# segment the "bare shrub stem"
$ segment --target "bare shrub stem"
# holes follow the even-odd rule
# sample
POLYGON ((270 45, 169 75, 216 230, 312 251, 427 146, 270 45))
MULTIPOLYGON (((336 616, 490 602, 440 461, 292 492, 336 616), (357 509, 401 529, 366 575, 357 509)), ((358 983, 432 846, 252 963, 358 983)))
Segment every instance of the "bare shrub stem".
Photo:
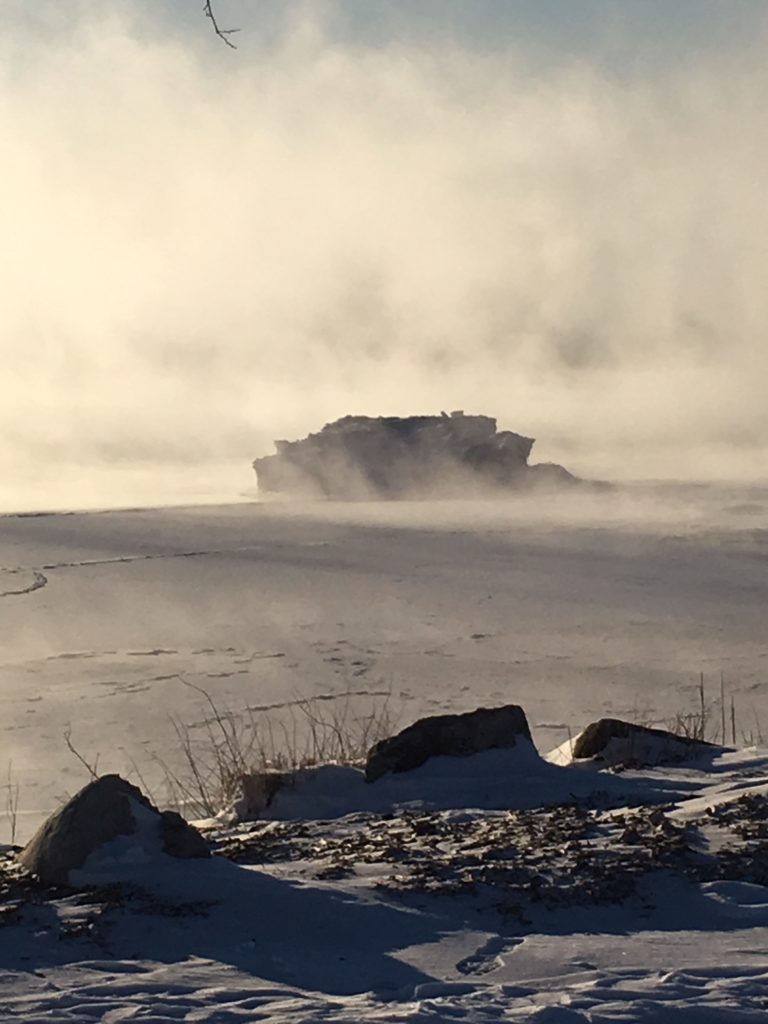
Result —
POLYGON ((6 816, 9 824, 10 836, 10 844, 15 846, 18 832, 18 819, 20 796, 20 785, 18 781, 14 776, 12 762, 9 761, 7 769, 6 796, 6 816))
POLYGON ((97 754, 93 763, 90 763, 78 749, 74 745, 71 738, 72 734, 71 726, 67 726, 63 735, 65 743, 68 749, 79 762, 83 765, 90 775, 93 780, 99 778, 98 769, 99 755, 97 754))
POLYGON ((162 769, 169 798, 177 807, 200 817, 211 817, 232 803, 241 794, 243 777, 271 771, 291 773, 303 768, 324 763, 360 764, 374 742, 393 732, 396 721, 390 706, 390 694, 368 706, 363 713, 357 713, 353 703, 361 694, 341 693, 332 701, 298 697, 285 708, 286 716, 276 720, 272 715, 249 708, 234 712, 217 702, 206 689, 179 676, 180 681, 201 696, 206 712, 204 720, 194 727, 172 716, 170 721, 181 757, 181 766, 175 767, 166 759, 156 755, 153 760, 162 769))

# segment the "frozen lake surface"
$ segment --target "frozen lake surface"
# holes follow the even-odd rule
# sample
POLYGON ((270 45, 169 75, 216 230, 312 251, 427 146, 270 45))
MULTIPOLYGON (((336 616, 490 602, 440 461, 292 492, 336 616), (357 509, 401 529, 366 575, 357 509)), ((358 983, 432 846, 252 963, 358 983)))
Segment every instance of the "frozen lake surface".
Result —
MULTIPOLYGON (((555 747, 603 714, 660 722, 697 708, 702 671, 716 728, 721 684, 734 706, 740 742, 759 742, 767 714, 768 494, 759 488, 635 487, 598 495, 518 501, 316 505, 258 504, 16 516, 0 518, 3 751, 20 786, 19 839, 24 839, 45 813, 89 779, 64 736, 90 761, 161 787, 159 756, 174 766, 181 758, 172 718, 204 738, 207 709, 198 686, 223 708, 279 717, 305 696, 330 709, 353 698, 363 710, 387 698, 403 725, 424 714, 518 701, 527 710, 540 751, 555 747)), ((465 1020, 550 1024, 681 1024, 685 1021, 755 1024, 765 1017, 768 905, 762 849, 768 782, 766 747, 758 746, 696 764, 613 773, 541 763, 530 748, 429 762, 419 770, 366 786, 356 769, 328 767, 275 800, 274 819, 211 832, 219 858, 174 862, 141 836, 119 837, 88 860, 82 878, 98 887, 84 895, 17 884, 12 855, 0 846, 2 1003, 8 1020, 78 1022, 84 1020, 374 1022, 465 1020)))
POLYGON ((512 702, 524 705, 540 750, 547 751, 602 714, 658 722, 696 707, 701 671, 712 699, 719 698, 721 673, 747 740, 768 728, 768 490, 701 486, 630 487, 600 495, 501 501, 291 505, 279 503, 13 516, 0 518, 0 610, 3 640, 0 673, 4 757, 21 783, 21 834, 88 778, 63 741, 68 727, 76 747, 102 770, 124 771, 136 761, 150 782, 158 782, 152 755, 175 758, 172 716, 193 727, 204 717, 200 698, 181 679, 203 687, 222 705, 235 710, 285 705, 303 696, 339 699, 348 692, 390 702, 402 726, 424 714, 512 702))

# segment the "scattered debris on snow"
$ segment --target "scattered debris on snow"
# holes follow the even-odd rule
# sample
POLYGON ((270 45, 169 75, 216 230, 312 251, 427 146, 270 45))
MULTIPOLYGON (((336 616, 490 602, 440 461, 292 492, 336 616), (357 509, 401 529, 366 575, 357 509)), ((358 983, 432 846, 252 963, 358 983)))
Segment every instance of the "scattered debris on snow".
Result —
MULTIPOLYGON (((508 808, 482 811, 491 761, 521 755, 515 747, 462 758, 436 757, 412 772, 382 778, 374 787, 358 781, 362 793, 411 778, 457 780, 460 768, 468 781, 448 809, 400 808, 352 813, 330 819, 296 817, 209 830, 213 858, 176 861, 166 856, 136 856, 137 834, 115 838, 88 857, 75 879, 86 891, 47 884, 21 867, 10 850, 0 857, 0 958, 3 964, 3 1020, 60 1024, 89 1019, 217 1022, 240 1019, 268 1019, 285 1024, 461 1020, 601 1024, 676 1024, 688 1021, 759 1024, 768 1010, 768 752, 727 753, 708 762, 614 772, 542 765, 562 781, 558 805, 513 809, 526 777, 507 787, 508 808), (589 796, 568 795, 567 781, 592 780, 589 796)), ((145 845, 152 815, 141 801, 138 847, 145 845)))

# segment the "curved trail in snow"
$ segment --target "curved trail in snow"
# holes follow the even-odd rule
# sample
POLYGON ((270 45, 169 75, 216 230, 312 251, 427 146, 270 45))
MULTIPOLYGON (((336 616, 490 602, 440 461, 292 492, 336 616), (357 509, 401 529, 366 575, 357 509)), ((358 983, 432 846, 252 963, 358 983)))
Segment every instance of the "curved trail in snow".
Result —
POLYGON ((238 554, 258 550, 261 545, 251 545, 234 548, 225 548, 213 550, 198 550, 141 554, 49 563, 36 567, 20 566, 9 568, 0 568, 0 581, 6 576, 21 576, 25 574, 32 576, 32 581, 29 585, 19 588, 0 591, 0 598, 27 595, 45 587, 49 581, 45 573, 63 569, 87 568, 104 565, 127 564, 137 562, 167 559, 184 559, 231 554, 238 554))
POLYGON ((1 578, 5 576, 21 576, 25 574, 31 575, 32 579, 28 585, 19 588, 0 591, 0 598, 16 596, 23 596, 32 593, 45 587, 48 583, 48 579, 41 571, 34 569, 17 568, 0 570, 2 574, 1 578))

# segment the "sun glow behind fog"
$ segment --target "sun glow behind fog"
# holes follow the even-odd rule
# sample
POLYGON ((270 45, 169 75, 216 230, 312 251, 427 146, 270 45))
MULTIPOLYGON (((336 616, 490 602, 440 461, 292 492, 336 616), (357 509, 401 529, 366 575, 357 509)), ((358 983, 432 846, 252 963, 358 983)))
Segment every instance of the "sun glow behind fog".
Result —
POLYGON ((523 47, 485 55, 448 42, 363 48, 339 43, 302 12, 275 49, 249 51, 246 40, 231 60, 209 60, 166 31, 158 34, 103 4, 33 48, 9 32, 0 84, 0 130, 5 141, 2 270, 6 293, 0 338, 4 358, 0 467, 19 504, 18 481, 30 480, 29 503, 41 505, 51 480, 66 480, 60 504, 127 502, 132 492, 114 481, 142 478, 140 502, 170 493, 175 472, 207 478, 242 461, 242 488, 252 487, 249 460, 268 451, 273 437, 298 436, 344 413, 403 414, 459 408, 496 415, 502 425, 539 438, 534 457, 561 461, 576 473, 604 477, 765 475, 768 261, 759 211, 766 208, 765 72, 759 40, 751 52, 721 54, 680 69, 620 80, 587 65, 537 68, 523 47))

